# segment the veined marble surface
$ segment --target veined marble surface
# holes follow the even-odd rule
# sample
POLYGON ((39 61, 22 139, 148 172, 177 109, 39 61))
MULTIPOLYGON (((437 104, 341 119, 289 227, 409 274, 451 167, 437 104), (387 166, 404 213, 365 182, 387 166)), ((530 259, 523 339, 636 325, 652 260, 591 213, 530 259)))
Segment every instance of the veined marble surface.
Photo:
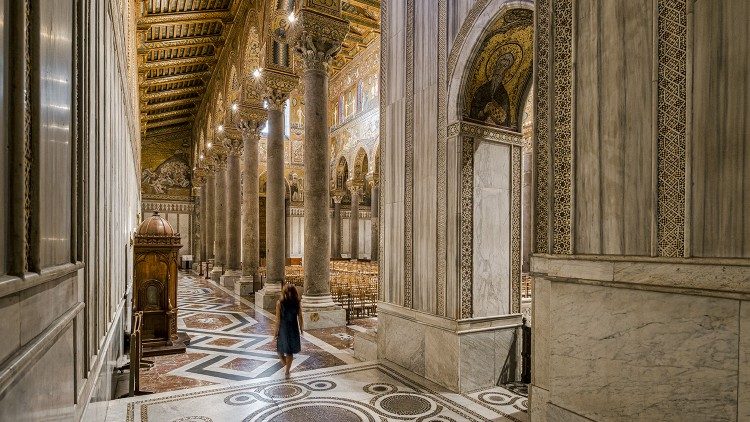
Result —
POLYGON ((106 421, 184 421, 216 422, 221 421, 323 421, 328 422, 353 421, 418 420, 443 421, 507 421, 524 422, 529 420, 526 411, 527 399, 499 387, 480 390, 465 394, 452 393, 419 377, 405 373, 389 365, 371 362, 348 365, 344 367, 306 371, 286 380, 277 375, 266 379, 217 387, 201 387, 183 391, 112 401, 109 406, 106 421))

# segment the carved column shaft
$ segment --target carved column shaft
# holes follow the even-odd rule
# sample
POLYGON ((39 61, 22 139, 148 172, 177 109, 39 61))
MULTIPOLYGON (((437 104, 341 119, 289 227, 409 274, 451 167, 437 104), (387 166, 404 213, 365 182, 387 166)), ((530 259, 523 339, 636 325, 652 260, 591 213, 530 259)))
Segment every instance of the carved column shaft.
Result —
POLYGON ((379 237, 379 184, 373 182, 371 192, 371 249, 370 258, 373 262, 379 260, 379 254, 378 256, 379 244, 378 246, 379 237))
POLYGON ((350 259, 355 260, 359 259, 359 204, 362 194, 362 189, 356 186, 352 186, 351 191, 351 205, 350 212, 351 210, 350 221, 350 259))
POLYGON ((242 277, 252 277, 255 290, 260 288, 260 282, 258 278, 259 260, 259 204, 258 157, 259 125, 245 122, 242 127, 244 150, 243 157, 244 163, 243 186, 243 217, 242 268, 242 277))
POLYGON ((342 243, 341 240, 341 228, 342 223, 341 208, 341 203, 343 196, 340 194, 334 194, 333 198, 334 202, 334 206, 332 222, 332 257, 336 259, 341 259, 341 254, 342 243))
POLYGON ((240 158, 242 154, 242 143, 238 133, 234 133, 232 137, 228 137, 225 142, 228 151, 226 175, 226 188, 225 192, 226 198, 226 249, 225 276, 221 282, 227 287, 232 287, 235 279, 241 275, 240 268, 240 260, 241 244, 240 240, 241 224, 241 217, 240 166, 240 158))
POLYGON ((205 234, 205 239, 204 244, 206 252, 204 256, 206 260, 210 260, 214 259, 215 215, 215 172, 209 169, 205 190, 206 193, 204 202, 205 216, 204 228, 205 234))
POLYGON ((274 101, 269 101, 268 118, 267 157, 266 217, 266 238, 267 252, 266 256, 267 284, 275 284, 279 289, 284 280, 285 260, 286 252, 285 248, 286 232, 284 164, 284 150, 283 129, 284 125, 283 100, 273 105, 274 101))

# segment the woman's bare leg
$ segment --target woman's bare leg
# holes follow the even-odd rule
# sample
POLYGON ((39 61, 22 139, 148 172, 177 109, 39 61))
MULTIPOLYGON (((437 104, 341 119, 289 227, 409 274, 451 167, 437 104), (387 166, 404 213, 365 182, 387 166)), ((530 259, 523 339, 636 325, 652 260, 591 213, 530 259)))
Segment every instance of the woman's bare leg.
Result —
POLYGON ((287 377, 289 377, 292 363, 293 359, 293 355, 287 355, 289 356, 285 356, 286 361, 285 362, 285 366, 286 368, 285 373, 287 377))

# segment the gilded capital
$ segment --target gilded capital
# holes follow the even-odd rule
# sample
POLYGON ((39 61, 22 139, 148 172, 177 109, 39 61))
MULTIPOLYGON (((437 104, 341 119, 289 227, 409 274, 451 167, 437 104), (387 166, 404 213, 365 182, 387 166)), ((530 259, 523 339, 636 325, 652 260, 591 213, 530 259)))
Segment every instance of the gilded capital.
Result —
POLYGON ((333 191, 332 194, 333 201, 337 204, 341 204, 342 201, 346 193, 345 191, 336 189, 338 190, 333 191))
POLYGON ((290 93, 298 84, 298 77, 290 73, 276 71, 272 69, 266 69, 263 74, 264 92, 264 99, 269 110, 283 110, 285 102, 288 98, 290 93))
POLYGON ((243 147, 242 134, 238 129, 230 128, 225 128, 225 135, 223 145, 226 149, 228 155, 233 156, 241 156, 243 151, 243 147))
POLYGON ((340 17, 340 2, 305 2, 299 10, 296 23, 289 31, 289 39, 296 52, 302 57, 305 70, 317 70, 324 71, 331 60, 341 49, 342 43, 349 30, 349 23, 340 17), (321 3, 332 3, 326 5, 321 3))

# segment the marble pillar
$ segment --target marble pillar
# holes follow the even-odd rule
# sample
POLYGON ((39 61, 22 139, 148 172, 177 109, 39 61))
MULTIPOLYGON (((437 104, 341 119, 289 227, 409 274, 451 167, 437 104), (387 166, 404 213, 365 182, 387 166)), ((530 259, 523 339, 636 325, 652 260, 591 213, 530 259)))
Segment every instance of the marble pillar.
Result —
POLYGON ((378 261, 379 257, 379 203, 379 192, 380 188, 376 177, 369 181, 371 185, 371 250, 370 257, 371 261, 378 261))
POLYGON ((349 222, 350 224, 350 260, 359 260, 359 203, 363 194, 363 190, 362 186, 351 184, 350 186, 351 202, 351 213, 349 222))
POLYGON ((227 159, 226 180, 226 253, 225 271, 220 280, 223 286, 232 289, 237 279, 242 275, 240 263, 241 244, 240 240, 241 228, 240 160, 243 150, 243 145, 240 133, 235 130, 226 129, 227 133, 224 143, 228 153, 227 159))
POLYGON ((207 210, 206 202, 207 204, 206 195, 207 187, 205 181, 205 176, 202 185, 200 188, 200 194, 199 211, 200 215, 199 222, 200 226, 199 259, 195 259, 197 264, 202 265, 202 263, 207 261, 207 248, 206 244, 207 238, 207 218, 206 214, 207 210))
POLYGON ((235 293, 243 296, 261 289, 258 272, 259 266, 259 205, 258 201, 259 195, 258 168, 258 143, 260 136, 261 122, 266 119, 257 118, 255 119, 243 119, 239 126, 242 133, 244 148, 243 158, 244 162, 243 184, 243 226, 242 257, 242 276, 235 283, 235 293))
POLYGON ((285 102, 288 97, 287 93, 276 93, 276 95, 269 95, 266 99, 268 107, 267 161, 266 198, 266 280, 262 290, 256 294, 256 305, 260 306, 267 310, 275 310, 275 304, 279 297, 282 285, 285 279, 286 244, 286 225, 284 163, 284 140, 283 135, 285 102))
POLYGON ((332 223, 332 259, 341 259, 342 240, 341 233, 342 227, 341 204, 344 195, 343 192, 335 192, 332 196, 334 204, 332 223))
POLYGON ((226 220, 227 216, 226 201, 227 159, 226 154, 222 146, 214 146, 215 149, 221 149, 221 152, 216 152, 216 163, 215 186, 214 190, 215 196, 213 204, 215 221, 214 228, 214 266, 210 275, 212 280, 217 283, 220 283, 220 278, 223 273, 226 260, 226 220))
POLYGON ((214 245, 215 223, 215 209, 214 205, 215 201, 215 170, 212 166, 207 168, 207 175, 205 189, 205 226, 205 241, 204 243, 206 251, 205 256, 206 261, 214 260, 214 245))
POLYGON ((329 203, 330 199, 329 172, 330 146, 328 139, 327 114, 328 81, 327 64, 340 47, 341 40, 348 30, 348 23, 344 20, 329 16, 322 18, 314 10, 304 7, 299 10, 298 22, 291 35, 296 52, 302 56, 304 69, 303 76, 304 89, 305 119, 304 166, 305 170, 304 191, 304 243, 309 246, 304 248, 304 291, 302 301, 303 318, 307 329, 341 326, 345 325, 345 311, 334 303, 330 291, 330 234, 329 203), (326 31, 322 33, 323 26, 326 31))

